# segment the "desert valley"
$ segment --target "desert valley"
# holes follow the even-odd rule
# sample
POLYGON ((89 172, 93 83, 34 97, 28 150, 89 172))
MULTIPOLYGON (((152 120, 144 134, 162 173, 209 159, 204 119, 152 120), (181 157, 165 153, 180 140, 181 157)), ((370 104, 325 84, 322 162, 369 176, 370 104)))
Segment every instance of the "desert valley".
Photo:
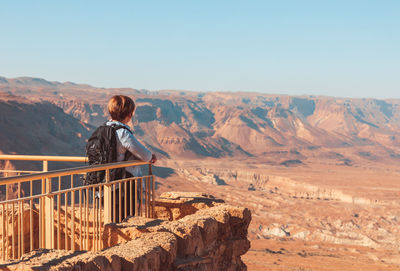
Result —
MULTIPOLYGON (((95 128, 107 119, 106 102, 113 94, 124 94, 134 98, 138 106, 132 125, 135 135, 159 156, 154 172, 157 176, 157 194, 168 191, 198 191, 211 194, 231 204, 249 208, 253 214, 249 229, 250 251, 242 257, 249 270, 400 270, 400 100, 359 99, 317 96, 292 96, 256 93, 179 91, 173 90, 153 91, 124 88, 98 88, 83 84, 52 82, 37 78, 23 77, 11 79, 0 76, 0 153, 10 154, 63 155, 84 156, 85 142, 95 128)), ((0 166, 8 168, 31 167, 35 166, 8 162, 0 166)), ((69 167, 77 165, 64 164, 59 167, 69 167)))

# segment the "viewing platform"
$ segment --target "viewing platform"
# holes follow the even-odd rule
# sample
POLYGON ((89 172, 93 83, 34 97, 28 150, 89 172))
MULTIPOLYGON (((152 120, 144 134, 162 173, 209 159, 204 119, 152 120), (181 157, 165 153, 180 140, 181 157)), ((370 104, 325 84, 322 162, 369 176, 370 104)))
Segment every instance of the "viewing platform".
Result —
POLYGON ((40 161, 43 165, 43 171, 1 170, 5 177, 0 178, 1 199, 0 204, 0 249, 1 253, 0 270, 30 270, 38 268, 44 270, 166 270, 247 270, 240 257, 250 249, 250 242, 247 237, 251 214, 247 208, 231 206, 208 194, 196 192, 164 192, 156 201, 154 179, 151 164, 142 162, 123 162, 94 166, 87 166, 58 170, 48 170, 48 162, 86 162, 86 157, 21 156, 15 155, 1 155, 0 159, 7 160, 40 161), (144 176, 110 181, 110 170, 133 165, 148 166, 148 173, 144 176), (83 185, 81 178, 85 173, 103 170, 107 173, 105 182, 92 185, 83 185), (126 192, 130 187, 134 188, 135 200, 127 200, 126 192), (130 204, 130 214, 125 207, 116 210, 116 205, 126 207, 130 204))
POLYGON ((4 169, 0 171, 3 176, 0 180, 0 246, 1 256, 3 260, 20 258, 23 254, 38 248, 74 250, 86 250, 97 251, 103 248, 102 236, 106 223, 118 223, 128 216, 137 216, 149 218, 154 218, 155 196, 154 176, 152 172, 152 165, 148 162, 128 161, 99 165, 78 167, 58 170, 49 170, 49 162, 87 162, 87 157, 49 156, 11 155, 0 155, 0 160, 18 160, 27 162, 40 161, 42 165, 42 171, 32 171, 13 169, 4 169), (120 179, 110 181, 110 170, 129 166, 148 166, 148 171, 145 176, 120 179), (89 185, 84 185, 82 179, 88 172, 105 171, 105 182, 89 185), (131 190, 133 195, 128 195, 131 190))

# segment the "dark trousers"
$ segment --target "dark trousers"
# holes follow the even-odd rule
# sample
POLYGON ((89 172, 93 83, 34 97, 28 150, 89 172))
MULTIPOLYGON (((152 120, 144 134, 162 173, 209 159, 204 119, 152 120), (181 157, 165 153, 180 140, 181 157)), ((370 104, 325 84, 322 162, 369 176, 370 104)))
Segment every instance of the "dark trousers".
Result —
MULTIPOLYGON (((114 186, 114 191, 112 191, 111 199, 112 203, 112 222, 120 222, 127 217, 135 215, 135 205, 137 204, 134 191, 135 189, 135 181, 129 181, 124 183, 120 183, 114 186), (114 212, 115 209, 115 214, 114 212)), ((127 172, 126 174, 126 178, 134 177, 127 172)))

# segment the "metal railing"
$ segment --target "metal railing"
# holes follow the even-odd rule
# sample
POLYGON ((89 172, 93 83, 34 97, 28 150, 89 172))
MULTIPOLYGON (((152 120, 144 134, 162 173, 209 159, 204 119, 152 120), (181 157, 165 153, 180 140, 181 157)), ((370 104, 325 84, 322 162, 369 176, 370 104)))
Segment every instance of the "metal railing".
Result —
POLYGON ((48 161, 57 161, 82 162, 86 161, 86 157, 19 156, 0 155, 0 159, 7 160, 20 160, 43 161, 43 172, 39 172, 21 175, 21 171, 15 170, 18 176, 0 178, 1 197, 0 202, 0 243, 1 259, 19 258, 23 254, 38 248, 77 250, 89 250, 96 251, 106 247, 107 243, 103 239, 104 224, 120 222, 128 216, 137 216, 154 217, 154 207, 155 187, 151 164, 147 162, 128 161, 92 166, 87 166, 58 170, 47 171, 48 167, 48 161), (148 165, 150 170, 147 176, 126 178, 110 181, 110 171, 117 168, 148 165), (105 171, 105 182, 89 185, 82 185, 81 176, 94 171, 105 171))

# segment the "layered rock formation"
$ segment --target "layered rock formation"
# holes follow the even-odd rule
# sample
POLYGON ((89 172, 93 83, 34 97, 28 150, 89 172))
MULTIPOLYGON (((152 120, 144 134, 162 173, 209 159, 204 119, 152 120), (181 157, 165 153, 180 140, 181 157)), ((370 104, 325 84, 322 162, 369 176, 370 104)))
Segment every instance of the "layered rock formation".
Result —
POLYGON ((157 203, 157 215, 164 218, 168 217, 168 220, 134 217, 126 219, 123 223, 106 225, 103 235, 103 245, 108 248, 98 252, 74 252, 50 250, 37 250, 25 255, 18 261, 8 262, 0 267, 0 270, 137 270, 247 270, 241 259, 241 255, 245 254, 250 247, 250 243, 247 239, 247 230, 251 219, 251 215, 248 209, 225 204, 220 200, 204 194, 167 193, 162 195, 157 203), (177 215, 167 216, 169 212, 177 215))
MULTIPOLYGON (((23 112, 25 104, 33 104, 43 109, 43 104, 60 107, 75 121, 87 127, 98 125, 107 118, 105 106, 108 98, 116 93, 134 97, 139 106, 132 125, 137 136, 158 154, 160 159, 154 172, 163 178, 156 182, 157 192, 174 190, 209 191, 233 205, 242 205, 252 210, 253 219, 249 229, 252 247, 244 257, 251 256, 245 263, 261 266, 259 270, 318 270, 322 264, 328 270, 398 270, 400 266, 398 255, 400 235, 399 230, 399 198, 400 188, 398 180, 400 149, 400 100, 355 99, 309 96, 296 97, 255 93, 206 93, 183 91, 166 91, 154 92, 130 89, 105 89, 70 83, 49 82, 42 79, 30 78, 0 79, 0 91, 28 98, 18 102, 17 108, 23 112)), ((148 227, 160 227, 160 221, 127 221, 125 226, 107 228, 106 246, 128 240, 135 241, 138 236, 152 236, 148 227)), ((189 202, 184 205, 182 196, 178 201, 168 198, 156 209, 160 218, 167 220, 185 217, 200 208, 189 202)), ((16 153, 25 154, 30 148, 35 155, 47 149, 41 145, 56 139, 48 138, 38 141, 19 141, 20 146, 16 153)), ((35 134, 39 120, 34 118, 22 124, 35 134)), ((8 125, 6 115, 0 115, 2 137, 15 132, 2 129, 8 125)), ((55 257, 76 258, 79 253, 54 252, 55 257)), ((73 138, 68 150, 75 155, 82 155, 73 138)), ((102 255, 98 263, 109 267, 112 258, 102 255)), ((8 141, 0 141, 0 150, 14 150, 8 141)), ((168 236, 158 235, 150 240, 167 240, 168 236)), ((42 260, 43 266, 60 263, 42 260)), ((38 252, 30 260, 41 259, 38 252)), ((153 250, 165 251, 156 244, 153 250)), ((215 206, 209 198, 209 203, 198 204, 215 206)), ((202 258, 198 261, 205 263, 210 260, 202 258)), ((174 235, 170 229, 162 229, 174 235)), ((144 258, 152 258, 152 252, 144 258)), ((41 119, 51 117, 44 114, 41 119)), ((115 260, 117 266, 122 260, 115 260)), ((29 109, 29 115, 35 112, 29 109)))
POLYGON ((400 140, 399 127, 400 113, 398 100, 355 99, 313 96, 296 97, 281 95, 274 95, 255 93, 208 93, 181 91, 166 91, 154 92, 130 89, 106 89, 70 83, 49 82, 42 79, 25 77, 12 79, 0 78, 0 91, 37 100, 48 101, 60 107, 67 113, 83 122, 96 126, 107 119, 106 103, 110 96, 116 94, 125 94, 134 97, 138 105, 133 126, 136 134, 161 156, 177 158, 220 157, 259 157, 273 159, 277 164, 285 166, 299 165, 312 156, 349 166, 353 163, 349 155, 368 161, 397 160, 400 156, 400 140))
POLYGON ((41 154, 52 155, 84 155, 84 151, 85 141, 88 137, 92 126, 78 120, 66 113, 60 108, 49 102, 35 102, 31 100, 0 92, 0 151, 7 154, 30 154, 37 155, 41 154))

